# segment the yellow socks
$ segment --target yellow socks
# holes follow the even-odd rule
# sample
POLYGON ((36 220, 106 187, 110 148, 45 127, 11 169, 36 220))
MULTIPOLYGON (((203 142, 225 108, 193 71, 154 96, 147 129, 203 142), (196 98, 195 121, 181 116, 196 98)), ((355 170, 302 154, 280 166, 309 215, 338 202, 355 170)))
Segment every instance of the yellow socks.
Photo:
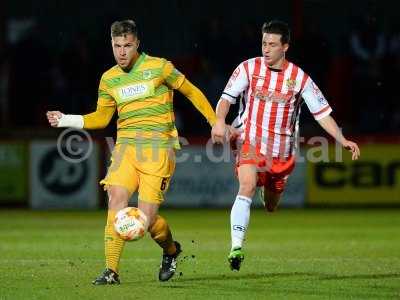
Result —
MULTIPOLYGON (((125 242, 125 241, 120 238, 115 231, 114 226, 114 219, 117 211, 112 210, 108 210, 107 223, 105 227, 105 236, 104 234, 105 247, 106 267, 118 273, 118 268, 120 259, 125 242)), ((154 223, 148 230, 150 232, 151 236, 163 250, 165 254, 171 255, 176 253, 176 247, 172 237, 172 235, 168 225, 165 219, 158 215, 154 223)))
POLYGON ((112 270, 118 274, 118 269, 120 258, 125 242, 125 241, 120 238, 117 234, 114 228, 114 219, 117 211, 112 210, 108 210, 107 221, 105 228, 104 239, 105 243, 105 247, 106 267, 112 270))
POLYGON ((150 232, 151 236, 164 251, 165 254, 172 255, 176 253, 176 247, 174 241, 173 241, 171 232, 166 220, 159 215, 157 215, 155 221, 151 227, 149 227, 148 231, 150 232))

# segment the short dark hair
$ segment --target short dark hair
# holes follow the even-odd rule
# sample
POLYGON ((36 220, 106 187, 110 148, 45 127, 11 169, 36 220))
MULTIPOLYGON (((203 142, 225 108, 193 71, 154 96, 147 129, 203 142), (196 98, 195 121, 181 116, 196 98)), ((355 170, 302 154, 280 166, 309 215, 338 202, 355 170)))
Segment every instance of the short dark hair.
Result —
POLYGON ((262 29, 262 33, 278 34, 282 35, 280 39, 282 44, 289 44, 290 42, 290 30, 288 24, 284 22, 276 20, 274 20, 267 23, 267 22, 263 24, 262 29))
POLYGON ((124 20, 120 21, 115 21, 111 26, 111 37, 124 36, 128 34, 132 34, 137 37, 138 37, 138 31, 136 23, 132 20, 124 20))

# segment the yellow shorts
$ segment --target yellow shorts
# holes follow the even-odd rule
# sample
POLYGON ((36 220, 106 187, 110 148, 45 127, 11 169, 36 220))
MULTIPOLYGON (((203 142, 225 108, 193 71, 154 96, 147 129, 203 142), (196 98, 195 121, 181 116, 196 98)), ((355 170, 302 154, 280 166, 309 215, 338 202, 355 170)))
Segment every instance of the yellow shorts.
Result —
POLYGON ((146 202, 160 204, 164 201, 164 194, 168 189, 170 180, 175 169, 175 153, 173 149, 155 148, 138 148, 134 145, 128 144, 117 144, 112 152, 111 163, 106 176, 100 183, 104 185, 105 191, 109 185, 113 185, 125 187, 131 194, 138 191, 138 200, 146 202))

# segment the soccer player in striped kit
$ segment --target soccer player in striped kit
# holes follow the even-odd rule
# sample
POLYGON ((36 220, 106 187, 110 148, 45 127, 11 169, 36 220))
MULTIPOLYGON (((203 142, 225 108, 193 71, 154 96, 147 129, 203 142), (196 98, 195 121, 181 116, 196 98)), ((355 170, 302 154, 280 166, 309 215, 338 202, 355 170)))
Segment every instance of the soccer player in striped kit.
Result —
POLYGON ((286 23, 278 21, 272 21, 263 25, 262 30, 262 57, 252 58, 241 63, 234 71, 222 94, 216 109, 217 121, 212 130, 213 142, 222 143, 228 131, 236 135, 239 142, 237 158, 237 170, 240 187, 231 211, 231 235, 232 245, 228 260, 232 270, 239 270, 244 257, 242 246, 250 217, 250 206, 257 186, 264 187, 264 204, 267 211, 271 212, 275 210, 285 186, 288 177, 294 168, 295 162, 295 146, 301 105, 304 103, 321 126, 344 147, 351 151, 353 161, 359 157, 360 151, 357 144, 345 138, 335 121, 330 115, 332 109, 320 90, 309 76, 299 67, 284 58, 289 47, 290 37, 290 29, 286 23), (234 123, 240 130, 236 132, 226 125, 225 120, 231 104, 235 104, 236 100, 243 93, 245 106, 234 123))

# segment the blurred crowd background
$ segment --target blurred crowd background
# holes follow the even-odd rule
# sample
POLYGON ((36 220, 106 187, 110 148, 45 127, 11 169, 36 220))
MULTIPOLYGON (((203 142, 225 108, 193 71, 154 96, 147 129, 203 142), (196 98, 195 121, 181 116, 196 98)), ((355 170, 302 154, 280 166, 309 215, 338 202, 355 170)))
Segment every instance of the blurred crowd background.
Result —
MULTIPOLYGON (((173 0, 121 1, 97 1, 8 0, 0 2, 0 205, 19 205, 36 209, 95 208, 104 204, 98 181, 104 177, 109 160, 109 140, 103 137, 116 137, 115 121, 104 130, 92 131, 94 149, 89 158, 77 164, 62 158, 56 142, 65 131, 49 127, 44 113, 49 110, 59 110, 65 113, 80 114, 90 113, 96 109, 98 83, 102 74, 115 64, 111 47, 110 26, 115 20, 134 19, 140 28, 140 50, 150 55, 167 58, 196 85, 204 92, 214 108, 232 72, 241 61, 261 55, 261 28, 263 23, 275 19, 287 22, 292 29, 292 41, 287 57, 306 71, 321 88, 334 110, 333 114, 347 137, 360 143, 362 155, 360 160, 352 162, 347 153, 330 160, 321 154, 333 154, 333 148, 320 154, 317 142, 316 149, 308 148, 313 137, 327 136, 305 107, 301 116, 301 134, 305 142, 300 145, 302 156, 306 153, 315 155, 319 161, 299 161, 285 191, 282 206, 293 207, 326 206, 399 206, 400 200, 400 134, 400 105, 397 81, 400 76, 400 2, 386 0, 378 1, 364 0, 342 1, 316 0, 244 1, 232 0, 206 1, 173 0)), ((210 133, 209 125, 188 100, 177 92, 174 99, 177 126, 181 136, 190 142, 178 155, 188 155, 189 159, 176 169, 169 192, 167 205, 174 207, 228 207, 237 187, 230 161, 219 162, 217 167, 204 148, 210 133)), ((235 116, 235 109, 231 109, 230 119, 235 116)))
MULTIPOLYGON (((292 29, 292 42, 287 58, 303 68, 318 84, 334 108, 334 117, 352 134, 396 134, 400 125, 400 103, 396 87, 397 81, 400 76, 400 22, 398 15, 400 4, 395 1, 339 1, 309 0, 257 1, 185 1, 179 0, 161 1, 101 3, 93 0, 82 2, 26 1, 1 1, 0 8, 0 104, 1 136, 6 138, 22 129, 46 128, 45 110, 60 110, 67 113, 81 114, 93 111, 96 106, 98 82, 102 73, 114 64, 110 42, 109 26, 114 20, 133 18, 139 26, 142 51, 155 56, 161 56, 168 59, 204 92, 214 107, 231 73, 240 62, 248 58, 261 55, 261 27, 264 21, 278 19, 288 22, 292 29)), ((192 122, 195 112, 190 103, 177 93, 175 103, 178 128, 185 135, 195 136, 208 134, 207 124, 202 121, 192 122)), ((312 119, 308 113, 303 114, 304 129, 313 128, 312 119)))

